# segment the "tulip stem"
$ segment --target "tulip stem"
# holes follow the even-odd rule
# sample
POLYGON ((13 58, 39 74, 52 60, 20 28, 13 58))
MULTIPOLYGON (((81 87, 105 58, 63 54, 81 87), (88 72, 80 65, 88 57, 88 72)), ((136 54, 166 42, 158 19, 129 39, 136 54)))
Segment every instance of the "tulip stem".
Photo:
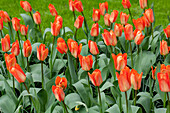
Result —
POLYGON ((112 46, 110 44, 111 53, 112 55, 113 51, 112 46))
POLYGON ((13 43, 15 40, 16 39, 14 39, 12 30, 10 22, 8 22, 8 24, 11 34, 13 43))
POLYGON ((1 34, 1 38, 3 38, 2 30, 0 30, 1 34))
MULTIPOLYGON (((129 7, 128 10, 131 18, 132 24, 133 22, 132 20, 133 18, 129 7)), ((134 24, 133 25, 134 27, 134 24)))
POLYGON ((34 24, 33 16, 31 12, 29 12, 33 22, 34 24))
POLYGON ((99 68, 98 67, 97 63, 98 59, 97 61, 98 57, 99 56, 95 55, 95 69, 99 68))
POLYGON ((41 71, 42 75, 41 73, 42 77, 42 89, 44 89, 44 81, 43 68, 43 61, 41 61, 41 71))
POLYGON ((23 83, 28 93, 30 94, 30 93, 24 81, 23 83))
POLYGON ((166 58, 166 55, 164 55, 164 62, 166 58))
POLYGON ((136 106, 136 102, 137 96, 137 90, 135 90, 135 95, 134 106, 136 106))
POLYGON ((67 109, 66 105, 64 101, 61 102, 63 103, 66 113, 69 113, 67 109))
POLYGON ((27 36, 25 34, 25 38, 27 41, 27 36))
POLYGON ((27 70, 29 73, 29 65, 28 56, 27 59, 27 70))
POLYGON ((50 73, 50 78, 52 78, 52 72, 53 68, 52 61, 53 50, 54 46, 55 36, 54 36, 52 45, 51 54, 50 64, 50 68, 51 72, 50 73))
POLYGON ((155 81, 157 80, 154 80, 151 92, 153 94, 154 87, 155 85, 155 81))
POLYGON ((114 45, 115 56, 117 54, 116 47, 114 45))
POLYGON ((98 91, 99 101, 100 109, 100 113, 104 113, 102 111, 102 107, 101 98, 100 89, 98 85, 97 89, 98 87, 98 91))
POLYGON ((126 108, 127 112, 128 113, 128 101, 127 96, 127 92, 125 91, 126 104, 126 108))
POLYGON ((153 27, 151 22, 151 26, 152 38, 152 42, 154 38, 153 33, 153 27))
POLYGON ((13 89, 15 95, 15 83, 14 76, 12 76, 13 80, 13 89))
POLYGON ((131 58, 131 65, 133 69, 133 61, 132 48, 131 41, 129 41, 130 45, 131 58))
POLYGON ((170 111, 170 104, 169 95, 167 91, 166 95, 167 94, 168 103, 169 109, 170 111))
POLYGON ((139 48, 139 45, 137 45, 138 50, 137 54, 139 55, 139 50, 140 52, 139 48))
POLYGON ((77 41, 76 37, 77 31, 79 29, 76 28, 74 36, 74 40, 77 41))
POLYGON ((76 20, 76 16, 74 11, 73 10, 74 20, 75 22, 76 20))
POLYGON ((38 26, 39 24, 39 30, 41 33, 41 28, 39 23, 38 26))
POLYGON ((114 23, 111 23, 110 28, 111 31, 112 29, 112 24, 114 23))
POLYGON ((149 28, 147 26, 147 36, 149 36, 149 28))

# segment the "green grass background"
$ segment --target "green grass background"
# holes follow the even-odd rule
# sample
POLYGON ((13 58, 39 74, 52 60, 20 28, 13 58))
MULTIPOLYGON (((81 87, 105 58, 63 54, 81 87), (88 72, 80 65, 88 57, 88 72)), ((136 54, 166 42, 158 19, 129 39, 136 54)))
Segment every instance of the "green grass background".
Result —
MULTIPOLYGON (((64 21, 64 26, 66 26, 74 30, 74 26, 73 15, 72 11, 69 10, 68 0, 27 0, 31 5, 33 9, 40 12, 42 20, 42 25, 41 23, 42 30, 45 30, 45 28, 50 28, 50 22, 52 22, 54 21, 54 17, 52 16, 51 15, 49 11, 48 6, 50 3, 54 5, 58 13, 58 14, 62 16, 64 21)), ((94 23, 91 18, 92 18, 93 8, 99 8, 99 3, 101 3, 107 1, 109 5, 109 15, 112 11, 113 10, 118 10, 120 15, 121 10, 122 11, 128 14, 128 10, 123 8, 122 3, 121 5, 122 0, 81 0, 83 4, 84 9, 84 13, 86 17, 90 30, 93 23, 94 23)), ((162 24, 164 28, 169 24, 169 22, 167 18, 168 14, 170 17, 170 1, 168 0, 148 0, 148 6, 150 7, 153 2, 154 4, 155 20, 155 26, 162 24)), ((22 19, 20 15, 22 13, 28 13, 23 10, 20 5, 20 1, 18 0, 0 0, 0 10, 2 10, 7 11, 9 15, 13 17, 17 17, 22 19)), ((133 17, 136 19, 140 16, 143 10, 140 8, 139 4, 139 0, 131 0, 131 9, 130 7, 133 17)), ((85 37, 82 29, 81 29, 79 30, 78 31, 78 35, 77 37, 81 39, 85 37)), ((101 18, 99 22, 99 24, 104 25, 104 21, 102 15, 101 18)), ((119 16, 116 22, 116 23, 120 23, 120 16, 119 16)), ((77 12, 76 11, 76 16, 81 15, 81 13, 77 12)), ((131 23, 130 17, 128 22, 131 23)))

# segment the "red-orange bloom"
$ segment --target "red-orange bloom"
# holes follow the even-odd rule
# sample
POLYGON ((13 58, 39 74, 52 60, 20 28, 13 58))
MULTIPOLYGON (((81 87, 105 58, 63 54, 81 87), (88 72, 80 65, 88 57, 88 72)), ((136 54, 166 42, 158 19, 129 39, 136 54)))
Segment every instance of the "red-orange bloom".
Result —
POLYGON ((112 57, 114 61, 114 65, 116 70, 120 71, 124 68, 126 67, 127 63, 127 53, 121 54, 123 53, 118 53, 120 54, 116 55, 112 53, 112 57))
POLYGON ((32 47, 30 41, 28 40, 26 40, 23 45, 23 53, 24 57, 29 57, 30 56, 32 51, 32 47))
POLYGON ((58 14, 54 6, 55 5, 49 4, 48 8, 49 8, 51 15, 54 16, 58 15, 58 14))
POLYGON ((119 12, 117 10, 113 10, 113 11, 110 16, 110 22, 113 23, 116 21, 117 17, 119 12))
POLYGON ((40 44, 39 49, 37 45, 37 58, 41 61, 43 61, 47 58, 48 54, 48 48, 44 48, 46 47, 45 44, 40 44))
POLYGON ((137 73, 137 71, 133 69, 132 68, 130 76, 131 82, 131 84, 134 90, 136 90, 140 89, 141 85, 142 76, 143 72, 140 73, 142 74, 137 73))
POLYGON ((27 1, 20 1, 20 4, 23 9, 27 12, 31 12, 32 10, 32 8, 29 2, 27 1))
POLYGON ((99 24, 98 23, 94 23, 92 26, 91 31, 91 36, 95 37, 99 35, 99 24))
POLYGON ((57 22, 52 23, 51 21, 51 32, 53 36, 57 36, 60 32, 60 30, 62 26, 60 22, 58 21, 59 22, 57 22))
POLYGON ((115 23, 114 30, 115 33, 117 37, 120 37, 122 34, 123 26, 120 24, 115 23))
POLYGON ((13 42, 11 50, 11 54, 12 53, 16 56, 18 56, 20 52, 19 43, 17 39, 15 42, 13 42))
POLYGON ((3 28, 3 20, 4 19, 0 18, 0 30, 4 29, 3 28))
POLYGON ((1 9, 0 14, 0 16, 3 20, 5 23, 10 22, 10 18, 7 12, 6 11, 2 11, 1 9))
POLYGON ((133 19, 132 19, 134 24, 137 30, 138 29, 142 31, 145 29, 145 20, 144 22, 143 18, 138 18, 137 20, 133 19))
POLYGON ((71 0, 69 0, 69 8, 71 11, 75 11, 74 5, 75 1, 71 0))
POLYGON ((74 7, 76 11, 81 12, 83 11, 83 6, 81 1, 77 0, 75 0, 74 3, 74 7))
POLYGON ((13 18, 12 19, 12 24, 15 31, 21 30, 20 29, 20 19, 19 19, 15 17, 13 18))
POLYGON ((8 55, 9 54, 5 53, 5 59, 7 70, 11 69, 10 68, 10 67, 15 66, 16 62, 16 59, 14 54, 13 53, 8 55))
POLYGON ((120 15, 120 20, 122 25, 126 25, 129 17, 130 16, 125 13, 121 12, 120 15))
POLYGON ((164 64, 161 64, 161 73, 168 73, 169 77, 170 75, 170 65, 165 66, 164 64))
POLYGON ((144 15, 149 22, 152 23, 154 22, 154 18, 153 11, 152 9, 146 9, 144 15))
POLYGON ((82 44, 77 45, 79 44, 78 43, 72 39, 68 39, 67 43, 70 51, 72 55, 76 58, 80 55, 82 47, 82 44))
POLYGON ((158 73, 157 76, 159 84, 160 90, 163 92, 170 92, 170 79, 168 73, 158 73))
POLYGON ((127 24, 124 29, 125 39, 128 40, 133 40, 134 38, 133 30, 133 26, 131 24, 127 24))
POLYGON ((79 15, 74 24, 74 25, 77 29, 81 28, 84 20, 84 17, 80 15, 79 15))
POLYGON ((66 53, 67 53, 68 49, 67 45, 66 44, 64 39, 60 37, 57 39, 57 47, 56 48, 61 54, 66 53))
POLYGON ((168 25, 167 28, 164 29, 164 32, 167 38, 170 38, 170 25, 168 25))
POLYGON ((139 0, 140 6, 142 9, 146 8, 147 6, 147 0, 139 0))
POLYGON ((110 32, 105 29, 104 28, 104 33, 102 33, 103 38, 106 45, 109 46, 110 45, 115 46, 117 43, 117 39, 115 33, 111 30, 110 32))
POLYGON ((110 26, 111 22, 110 21, 110 16, 107 12, 104 16, 104 22, 106 26, 110 26))
POLYGON ((67 79, 64 77, 61 78, 60 76, 57 76, 55 82, 56 86, 58 86, 64 90, 66 89, 67 85, 67 79))
POLYGON ((125 9, 127 9, 128 7, 128 10, 131 6, 131 4, 129 0, 122 0, 122 4, 125 9))
POLYGON ((27 25, 27 27, 24 25, 20 25, 20 31, 22 35, 27 35, 27 33, 29 25, 27 25))
POLYGON ((130 69, 127 67, 126 67, 120 71, 120 76, 118 72, 116 72, 116 75, 117 77, 120 90, 122 92, 128 91, 131 87, 130 74, 130 69))
POLYGON ((108 2, 103 2, 105 3, 99 3, 100 13, 100 14, 104 16, 106 10, 106 14, 108 11, 108 2))
POLYGON ((93 16, 92 14, 93 21, 97 22, 98 21, 100 20, 100 9, 94 9, 93 7, 93 16))
POLYGON ((102 81, 101 71, 99 69, 95 69, 91 75, 88 71, 88 74, 90 78, 90 79, 94 85, 95 86, 100 86, 102 84, 103 80, 102 81))
POLYGON ((56 15, 58 16, 55 16, 55 20, 54 23, 57 23, 61 25, 61 27, 62 29, 63 19, 60 15, 56 15))
POLYGON ((166 41, 162 40, 161 42, 160 40, 160 54, 162 55, 166 55, 170 52, 169 51, 168 45, 166 41))
POLYGON ((82 70, 88 71, 92 68, 93 62, 92 55, 85 56, 79 55, 79 58, 80 64, 82 68, 82 70))
POLYGON ((52 89, 52 90, 54 94, 56 99, 61 102, 62 101, 64 101, 65 95, 64 91, 63 90, 63 89, 58 86, 54 86, 53 84, 52 89))
POLYGON ((152 71, 152 77, 155 81, 156 79, 155 75, 156 69, 157 68, 156 66, 154 70, 152 65, 151 67, 152 71))
POLYGON ((1 38, 2 51, 6 52, 10 50, 10 36, 8 34, 3 38, 1 38))
POLYGON ((143 34, 142 36, 142 31, 141 31, 137 29, 135 29, 134 33, 135 41, 136 45, 140 45, 142 42, 145 36, 143 34))
POLYGON ((94 42, 90 40, 89 39, 88 44, 89 48, 91 53, 94 55, 100 54, 99 53, 99 52, 96 42, 94 42))
POLYGON ((33 18, 35 23, 37 24, 41 24, 41 16, 39 12, 37 10, 36 13, 33 14, 33 18))
POLYGON ((145 24, 145 27, 150 27, 151 24, 150 23, 146 17, 144 16, 140 17, 142 18, 145 24))

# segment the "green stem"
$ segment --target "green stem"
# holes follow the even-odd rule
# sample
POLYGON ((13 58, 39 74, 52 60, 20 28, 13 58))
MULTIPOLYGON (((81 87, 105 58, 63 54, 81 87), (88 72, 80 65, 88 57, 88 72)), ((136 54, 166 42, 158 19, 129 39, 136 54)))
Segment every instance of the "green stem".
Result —
POLYGON ((44 81, 43 68, 43 61, 41 61, 41 71, 42 75, 41 73, 42 77, 42 89, 44 89, 44 81))
POLYGON ((29 12, 33 22, 34 24, 33 16, 31 12, 29 12))
POLYGON ((153 93, 151 94, 153 94, 155 83, 156 80, 154 80, 151 92, 153 93))
POLYGON ((115 56, 117 54, 116 47, 114 45, 115 56))
POLYGON ((167 91, 166 95, 167 94, 168 103, 169 109, 170 111, 170 104, 169 95, 167 91))
MULTIPOLYGON (((128 8, 129 13, 131 18, 132 23, 133 23, 132 19, 133 19, 130 9, 128 8)), ((133 25, 134 27, 134 24, 133 25)))
POLYGON ((77 31, 79 29, 76 28, 74 36, 74 40, 77 41, 76 37, 77 31))
POLYGON ((134 106, 136 106, 136 102, 137 94, 137 90, 135 90, 135 95, 134 106))
POLYGON ((74 23, 76 20, 76 16, 74 11, 73 10, 74 19, 74 23))
POLYGON ((15 40, 16 39, 14 39, 12 30, 10 22, 8 22, 8 24, 11 34, 13 43, 15 40))
POLYGON ((166 58, 166 55, 164 55, 164 62, 166 58))
POLYGON ((149 28, 147 26, 147 36, 149 36, 149 28))
POLYGON ((131 58, 131 65, 133 69, 133 61, 132 48, 131 41, 129 41, 130 45, 131 58))
POLYGON ((13 91, 15 95, 15 83, 14 76, 12 76, 13 82, 13 91))
POLYGON ((29 73, 29 64, 28 57, 26 58, 27 60, 27 70, 29 73))
POLYGON ((104 113, 102 111, 102 106, 101 97, 100 90, 99 86, 97 87, 98 89, 99 101, 100 109, 100 113, 104 113))
POLYGON ((50 78, 52 78, 52 72, 53 68, 52 61, 53 50, 54 46, 55 37, 54 35, 53 42, 51 52, 50 67, 51 67, 50 70, 51 70, 50 74, 50 78))
POLYGON ((114 23, 111 23, 110 28, 111 31, 112 29, 112 24, 114 23))
POLYGON ((125 91, 126 104, 126 108, 127 112, 128 113, 128 101, 127 96, 127 92, 125 91))
POLYGON ((113 51, 112 46, 110 44, 111 53, 112 55, 113 51))
POLYGON ((66 105, 64 101, 62 101, 62 102, 64 106, 64 110, 65 108, 66 113, 69 113, 67 109, 66 105))
POLYGON ((1 38, 3 38, 2 30, 0 30, 1 34, 1 38))
POLYGON ((164 96, 163 107, 166 108, 166 93, 165 91, 164 96))
POLYGON ((152 42, 154 38, 153 35, 153 27, 151 22, 151 26, 152 38, 152 42))
POLYGON ((39 24, 39 30, 41 33, 41 28, 39 23, 38 26, 39 24))
POLYGON ((97 61, 98 57, 99 56, 95 55, 95 62, 96 60, 95 65, 95 69, 99 68, 98 67, 97 63, 98 59, 97 61))
POLYGON ((139 55, 139 50, 140 52, 139 48, 139 45, 137 45, 138 50, 137 54, 139 55))
POLYGON ((25 34, 25 38, 27 41, 27 36, 25 34))

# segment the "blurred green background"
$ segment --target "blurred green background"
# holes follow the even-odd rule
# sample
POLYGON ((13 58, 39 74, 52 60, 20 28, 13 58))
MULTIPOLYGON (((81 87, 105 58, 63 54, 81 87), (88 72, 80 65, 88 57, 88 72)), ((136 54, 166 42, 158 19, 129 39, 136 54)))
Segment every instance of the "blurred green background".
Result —
MULTIPOLYGON (((42 25, 41 23, 42 30, 45 30, 45 28, 50 28, 50 22, 53 22, 55 17, 51 16, 50 12, 49 11, 48 6, 50 3, 54 5, 58 13, 58 14, 62 16, 64 21, 64 26, 66 26, 74 30, 74 26, 73 15, 72 11, 69 10, 69 6, 68 1, 70 0, 27 0, 35 11, 39 11, 41 15, 42 21, 42 25)), ((93 10, 91 9, 95 8, 95 9, 99 8, 99 3, 101 3, 107 1, 109 5, 109 15, 112 11, 113 10, 118 10, 120 15, 121 10, 122 11, 128 14, 128 10, 123 8, 122 3, 121 5, 122 0, 81 0, 83 4, 85 17, 87 17, 86 18, 90 29, 93 23, 94 23, 92 20, 92 14, 93 10)), ((155 26, 162 24, 164 28, 169 24, 169 22, 167 16, 169 15, 170 17, 170 4, 169 6, 170 1, 168 0, 148 0, 148 6, 151 7, 151 4, 154 3, 155 21, 155 26)), ((23 10, 20 5, 20 1, 18 0, 0 0, 0 10, 2 10, 7 11, 9 15, 13 17, 17 17, 22 19, 20 15, 22 13, 28 13, 23 10)), ((131 0, 131 5, 132 5, 130 9, 134 18, 136 19, 141 15, 143 10, 140 8, 139 4, 139 0, 131 0)), ((82 29, 78 30, 78 35, 77 37, 81 39, 85 37, 85 36, 82 29)), ((99 22, 99 24, 104 25, 104 21, 102 15, 101 18, 99 22)), ((120 16, 119 16, 116 22, 116 23, 120 23, 120 16)), ((81 15, 81 13, 77 12, 76 11, 76 16, 81 15)), ((131 23, 130 17, 128 23, 131 23)))

